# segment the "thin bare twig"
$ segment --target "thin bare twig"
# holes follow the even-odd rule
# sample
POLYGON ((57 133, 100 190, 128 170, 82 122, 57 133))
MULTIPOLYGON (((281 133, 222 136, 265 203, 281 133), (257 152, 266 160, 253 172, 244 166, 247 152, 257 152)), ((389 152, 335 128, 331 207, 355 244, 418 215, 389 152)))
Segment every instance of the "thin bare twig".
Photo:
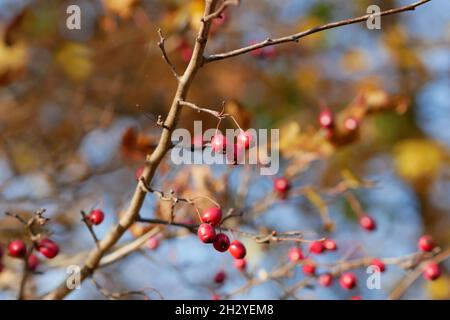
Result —
POLYGON ((165 48, 165 44, 166 38, 163 36, 162 31, 161 29, 158 29, 158 34, 160 39, 158 43, 158 47, 159 47, 162 53, 164 61, 167 63, 175 77, 178 81, 180 78, 180 77, 176 70, 175 66, 173 64, 170 60, 167 53, 165 48))
POLYGON ((274 39, 268 38, 261 42, 227 52, 209 55, 203 59, 203 64, 228 58, 240 55, 259 49, 270 46, 291 42, 298 42, 301 38, 326 30, 352 24, 363 22, 374 17, 391 15, 407 11, 415 10, 415 8, 431 1, 432 0, 422 0, 409 5, 404 6, 394 9, 383 11, 377 14, 368 14, 355 18, 343 20, 322 25, 294 34, 274 39))
POLYGON ((216 11, 203 18, 202 17, 202 22, 207 22, 216 18, 219 18, 222 14, 227 8, 227 7, 232 5, 235 6, 239 6, 240 4, 240 0, 224 0, 223 2, 216 11))

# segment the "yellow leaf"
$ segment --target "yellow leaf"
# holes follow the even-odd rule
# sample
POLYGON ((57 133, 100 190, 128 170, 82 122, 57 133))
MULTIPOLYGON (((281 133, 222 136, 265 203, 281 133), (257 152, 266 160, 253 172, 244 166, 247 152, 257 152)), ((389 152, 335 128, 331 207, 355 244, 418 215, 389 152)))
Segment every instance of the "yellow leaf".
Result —
POLYGON ((27 46, 22 42, 18 42, 11 46, 7 46, 3 41, 0 41, 0 76, 5 73, 11 71, 15 71, 24 67, 27 61, 27 46))
POLYGON ((57 52, 56 56, 56 60, 62 69, 66 74, 70 78, 75 81, 80 81, 84 80, 92 73, 93 69, 93 65, 91 59, 91 51, 85 46, 80 44, 72 43, 67 43, 57 52))
POLYGON ((432 179, 438 172, 442 164, 444 156, 440 146, 431 140, 421 139, 409 139, 411 140, 406 140, 399 143, 394 147, 394 157, 395 167, 399 175, 408 180, 415 182, 422 179, 432 179))
POLYGON ((450 297, 450 278, 447 276, 441 276, 441 277, 435 280, 436 281, 427 282, 426 285, 427 292, 428 292, 432 299, 440 300, 449 299, 450 297))

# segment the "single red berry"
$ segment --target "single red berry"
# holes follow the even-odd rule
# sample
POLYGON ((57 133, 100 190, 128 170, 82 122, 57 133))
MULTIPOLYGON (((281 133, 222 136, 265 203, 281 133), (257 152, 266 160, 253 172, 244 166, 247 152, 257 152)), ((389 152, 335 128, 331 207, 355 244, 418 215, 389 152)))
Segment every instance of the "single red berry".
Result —
POLYGON ((344 127, 349 131, 353 131, 357 129, 359 125, 358 121, 354 118, 352 117, 348 117, 344 122, 344 127))
POLYGON ((8 251, 10 256, 13 257, 23 257, 26 253, 27 249, 25 244, 23 241, 19 240, 15 240, 11 242, 10 242, 8 246, 8 251))
POLYGON ((290 249, 289 254, 289 260, 294 263, 298 262, 304 258, 304 257, 303 253, 301 249, 297 247, 294 247, 290 249))
POLYGON ((204 243, 212 243, 216 235, 214 227, 211 225, 206 223, 202 223, 198 228, 197 234, 199 239, 204 243))
POLYGON ((140 167, 136 169, 135 174, 136 180, 139 180, 141 177, 143 173, 145 168, 144 167, 140 167))
POLYGON ((233 240, 235 241, 232 241, 228 250, 233 257, 237 259, 242 259, 245 257, 246 253, 246 249, 244 245, 239 241, 237 240, 233 240))
POLYGON ((275 178, 274 181, 274 190, 280 194, 285 194, 290 189, 290 185, 289 181, 285 178, 283 177, 279 177, 281 178, 275 178))
POLYGON ((54 242, 50 239, 47 238, 43 239, 37 244, 37 248, 39 252, 47 258, 51 259, 55 257, 59 252, 59 246, 54 242))
POLYGON ((326 239, 323 243, 323 247, 324 246, 326 250, 333 251, 337 250, 337 246, 335 241, 330 239, 326 239))
POLYGON ((357 284, 357 280, 354 274, 352 273, 346 273, 342 274, 339 280, 339 282, 342 288, 349 289, 349 290, 354 288, 357 284))
POLYGON ((2 258, 3 254, 3 250, 1 246, 0 248, 0 258, 2 258))
POLYGON ((349 299, 352 300, 362 300, 362 297, 360 296, 353 296, 349 299))
POLYGON ((428 235, 424 235, 419 238, 418 245, 419 249, 422 251, 428 252, 433 250, 435 247, 435 243, 432 237, 428 235))
POLYGON ((305 262, 307 263, 303 264, 302 269, 305 274, 311 276, 315 274, 316 268, 314 264, 315 263, 309 262, 305 262))
POLYGON ((319 254, 321 254, 325 249, 323 241, 314 241, 310 243, 309 250, 310 253, 319 254))
POLYGON ((214 294, 211 296, 211 300, 220 300, 220 295, 214 294))
POLYGON ((319 124, 322 128, 326 129, 330 129, 333 126, 334 122, 334 118, 332 113, 329 109, 325 109, 321 111, 319 115, 319 124))
POLYGON ((219 273, 218 271, 214 277, 214 282, 218 284, 222 284, 225 281, 226 277, 226 273, 223 271, 219 271, 219 273))
POLYGON ((208 223, 214 226, 219 224, 221 222, 222 216, 222 211, 220 208, 216 207, 211 207, 206 209, 202 212, 201 221, 204 223, 208 223))
POLYGON ((39 264, 39 261, 37 256, 33 254, 30 254, 27 261, 28 269, 33 272, 36 270, 39 264))
POLYGON ((92 224, 97 225, 101 224, 103 222, 104 218, 104 214, 102 210, 98 209, 91 211, 89 215, 87 217, 92 224))
POLYGON ((156 237, 152 237, 148 239, 147 243, 147 247, 151 250, 156 250, 158 247, 160 242, 158 238, 156 237))
POLYGON ((384 272, 386 269, 386 267, 384 263, 379 259, 376 259, 376 258, 372 260, 370 264, 378 267, 380 271, 380 272, 384 272))
POLYGON ((441 273, 441 269, 439 265, 433 262, 429 262, 426 266, 423 272, 423 277, 427 280, 431 281, 435 280, 440 277, 441 273))
POLYGON ((211 147, 214 152, 224 152, 226 148, 227 143, 226 138, 225 136, 219 133, 215 135, 214 135, 211 140, 211 147))
POLYGON ((213 245, 216 250, 220 252, 224 252, 227 251, 230 245, 230 241, 228 236, 226 234, 220 233, 216 235, 213 242, 213 245))
POLYGON ((252 136, 249 132, 245 131, 242 131, 238 134, 237 139, 237 143, 243 147, 243 148, 248 149, 252 140, 252 136))
POLYGON ((367 215, 364 215, 360 217, 359 222, 360 226, 364 229, 370 231, 372 231, 376 229, 376 224, 375 220, 371 217, 367 215))
POLYGON ((320 275, 318 279, 319 284, 324 287, 328 287, 332 284, 333 278, 331 274, 327 273, 320 275))
POLYGON ((234 265, 238 270, 243 271, 247 268, 246 267, 247 264, 245 259, 235 259, 234 261, 234 265))

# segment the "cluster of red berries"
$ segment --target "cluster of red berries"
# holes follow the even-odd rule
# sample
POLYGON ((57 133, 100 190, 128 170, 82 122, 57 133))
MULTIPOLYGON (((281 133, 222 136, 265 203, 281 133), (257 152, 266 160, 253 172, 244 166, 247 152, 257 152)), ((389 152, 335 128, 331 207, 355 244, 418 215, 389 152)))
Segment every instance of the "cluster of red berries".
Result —
POLYGON ((94 225, 98 225, 102 223, 104 220, 105 215, 103 211, 99 209, 94 209, 96 210, 92 210, 86 217, 87 220, 94 225))
MULTIPOLYGON (((431 281, 435 280, 440 277, 440 276, 442 272, 440 266, 436 263, 432 261, 433 262, 428 262, 425 266, 423 270, 423 277, 427 280, 431 281)), ((436 246, 436 245, 432 237, 428 235, 424 235, 419 238, 418 245, 419 250, 423 251, 424 252, 430 252, 434 250, 436 246)))
MULTIPOLYGON (((335 130, 335 118, 333 114, 330 109, 324 108, 319 115, 318 121, 320 126, 326 133, 326 137, 329 138, 333 137, 335 130)), ((344 120, 343 125, 344 129, 348 132, 353 132, 357 130, 359 126, 359 121, 353 117, 349 117, 344 120)))
MULTIPOLYGON (((52 240, 48 238, 44 238, 35 243, 36 250, 40 252, 43 256, 49 259, 52 259, 58 255, 59 251, 59 246, 52 240)), ((9 256, 16 258, 24 258, 27 253, 27 247, 25 243, 21 240, 15 240, 10 242, 8 246, 8 250, 9 256)), ((29 254, 27 261, 27 266, 30 271, 35 271, 39 264, 39 260, 37 256, 33 254, 29 254)))
POLYGON ((235 240, 230 243, 229 237, 225 233, 220 233, 216 234, 215 226, 219 225, 222 219, 222 212, 220 208, 216 207, 212 207, 205 209, 202 213, 201 218, 202 224, 198 227, 197 234, 199 239, 204 243, 212 243, 215 249, 220 252, 224 252, 228 250, 232 256, 236 259, 243 259, 246 254, 246 249, 244 245, 239 241, 235 240))
MULTIPOLYGON (((233 163, 237 164, 242 158, 244 149, 249 149, 252 141, 252 136, 249 132, 245 131, 241 131, 238 135, 236 139, 236 143, 233 144, 233 153, 230 159, 233 163)), ((211 138, 211 148, 214 152, 219 153, 225 153, 228 143, 226 138, 222 133, 218 133, 211 138)))

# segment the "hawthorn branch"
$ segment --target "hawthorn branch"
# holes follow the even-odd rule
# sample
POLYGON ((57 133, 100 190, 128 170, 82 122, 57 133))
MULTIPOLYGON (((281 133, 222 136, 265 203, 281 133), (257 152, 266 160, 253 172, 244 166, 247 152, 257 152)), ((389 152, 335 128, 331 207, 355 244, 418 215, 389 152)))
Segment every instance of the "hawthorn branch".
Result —
MULTIPOLYGON (((170 108, 167 117, 165 118, 159 142, 152 154, 147 159, 145 168, 142 175, 148 185, 151 181, 160 163, 172 145, 171 140, 171 135, 177 124, 181 110, 178 104, 179 100, 185 100, 193 80, 202 64, 204 53, 211 24, 211 21, 206 21, 200 26, 191 59, 184 73, 178 80, 178 85, 170 108)), ((81 270, 80 277, 81 282, 94 273, 102 258, 117 242, 128 229, 137 219, 147 193, 141 186, 140 182, 136 187, 130 203, 127 209, 117 224, 113 226, 109 233, 99 242, 99 246, 93 249, 89 254, 81 270)), ((58 287, 43 297, 45 299, 61 299, 67 296, 71 291, 66 285, 66 278, 58 287)), ((203 16, 207 16, 215 11, 217 0, 205 0, 205 7, 203 16)))
POLYGON ((422 0, 412 4, 393 9, 388 10, 375 14, 368 14, 358 17, 339 21, 326 24, 305 30, 301 32, 275 39, 269 38, 261 42, 227 52, 223 53, 213 54, 206 57, 203 59, 204 64, 240 55, 259 49, 270 46, 291 42, 297 42, 302 38, 326 30, 366 21, 370 18, 378 17, 396 14, 407 11, 412 11, 424 4, 432 0, 422 0))
POLYGON ((177 72, 175 67, 169 58, 165 48, 165 44, 166 38, 163 36, 162 31, 161 29, 158 29, 158 34, 160 39, 158 43, 157 44, 161 51, 164 60, 170 68, 176 79, 179 80, 180 78, 179 74, 177 72))

